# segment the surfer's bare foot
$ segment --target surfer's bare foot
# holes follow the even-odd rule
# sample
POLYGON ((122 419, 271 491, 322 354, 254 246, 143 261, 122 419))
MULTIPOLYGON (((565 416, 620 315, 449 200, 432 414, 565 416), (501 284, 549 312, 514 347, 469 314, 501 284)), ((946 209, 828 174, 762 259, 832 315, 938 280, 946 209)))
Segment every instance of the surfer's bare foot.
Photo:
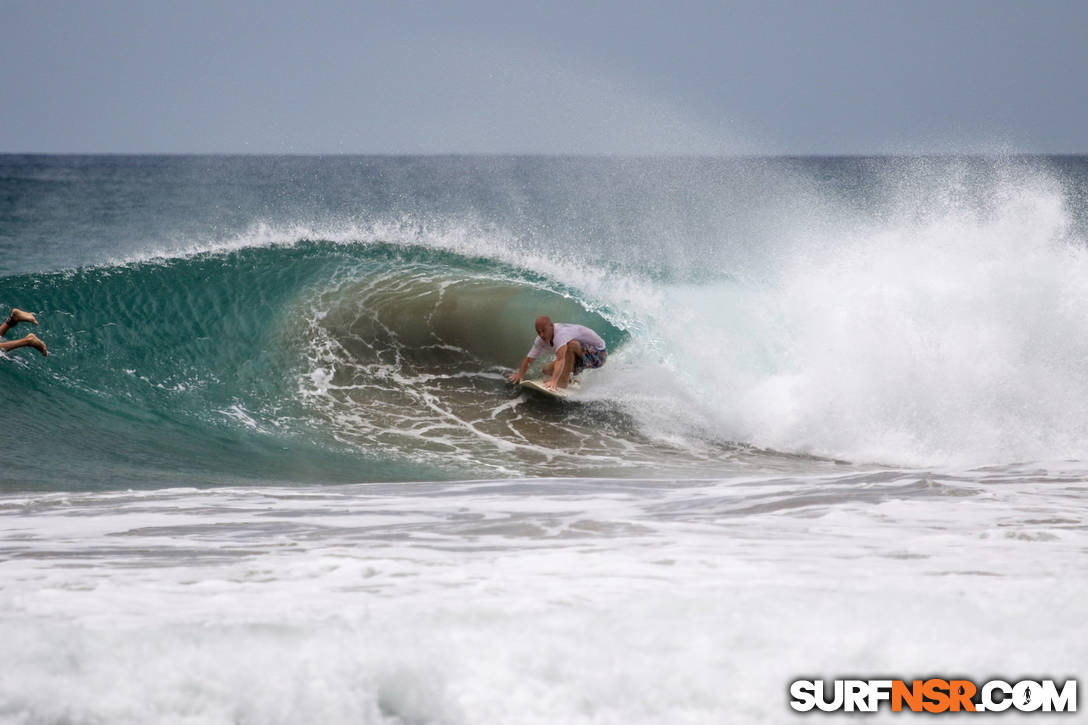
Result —
POLYGON ((34 314, 21 310, 17 308, 13 308, 8 320, 9 329, 19 322, 29 322, 35 325, 39 324, 34 314))
POLYGON ((48 356, 47 346, 42 340, 32 333, 23 338, 26 342, 26 345, 35 348, 44 356, 48 356))

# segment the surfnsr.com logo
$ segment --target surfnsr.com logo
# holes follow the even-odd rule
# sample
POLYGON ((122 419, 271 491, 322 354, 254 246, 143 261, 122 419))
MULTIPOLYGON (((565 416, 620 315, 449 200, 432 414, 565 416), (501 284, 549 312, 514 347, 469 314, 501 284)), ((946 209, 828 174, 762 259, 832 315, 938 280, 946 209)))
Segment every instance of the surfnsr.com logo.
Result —
POLYGON ((925 680, 877 679, 797 680, 790 684, 790 707, 799 712, 820 711, 875 712, 886 704, 894 712, 907 711, 931 713, 960 712, 1003 712, 1011 709, 1022 712, 1076 712, 1077 698, 1077 680, 1070 679, 1059 685, 1053 680, 1024 680, 1013 682, 997 679, 978 684, 970 680, 930 678, 925 680))

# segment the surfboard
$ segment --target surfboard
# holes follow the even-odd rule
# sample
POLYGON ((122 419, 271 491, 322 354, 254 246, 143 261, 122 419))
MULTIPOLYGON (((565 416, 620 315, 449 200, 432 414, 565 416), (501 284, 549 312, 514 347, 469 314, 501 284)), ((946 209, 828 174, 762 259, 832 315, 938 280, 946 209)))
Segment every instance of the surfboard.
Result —
POLYGON ((546 388, 543 380, 522 380, 519 384, 523 387, 550 397, 560 399, 568 399, 572 397, 574 392, 570 387, 553 390, 546 388))

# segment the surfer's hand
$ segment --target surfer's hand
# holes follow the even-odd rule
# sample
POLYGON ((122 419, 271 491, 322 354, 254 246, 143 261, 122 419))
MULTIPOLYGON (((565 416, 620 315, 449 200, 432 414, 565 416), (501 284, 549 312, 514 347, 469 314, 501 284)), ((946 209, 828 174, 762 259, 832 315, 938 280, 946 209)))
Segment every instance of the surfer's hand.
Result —
POLYGON ((543 384, 543 387, 549 390, 556 391, 558 390, 557 381, 548 381, 543 384))
POLYGON ((515 383, 519 383, 523 379, 523 375, 517 372, 515 372, 509 376, 510 382, 515 383))

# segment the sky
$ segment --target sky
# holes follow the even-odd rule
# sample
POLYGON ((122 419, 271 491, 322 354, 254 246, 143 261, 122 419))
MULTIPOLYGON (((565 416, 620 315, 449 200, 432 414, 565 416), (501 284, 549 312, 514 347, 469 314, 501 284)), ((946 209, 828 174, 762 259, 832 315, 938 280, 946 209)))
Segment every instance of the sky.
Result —
POLYGON ((777 0, 706 2, 460 0, 456 2, 121 0, 0 0, 0 152, 121 153, 432 154, 438 153, 657 154, 1088 153, 1088 3, 1081 0, 777 0))

